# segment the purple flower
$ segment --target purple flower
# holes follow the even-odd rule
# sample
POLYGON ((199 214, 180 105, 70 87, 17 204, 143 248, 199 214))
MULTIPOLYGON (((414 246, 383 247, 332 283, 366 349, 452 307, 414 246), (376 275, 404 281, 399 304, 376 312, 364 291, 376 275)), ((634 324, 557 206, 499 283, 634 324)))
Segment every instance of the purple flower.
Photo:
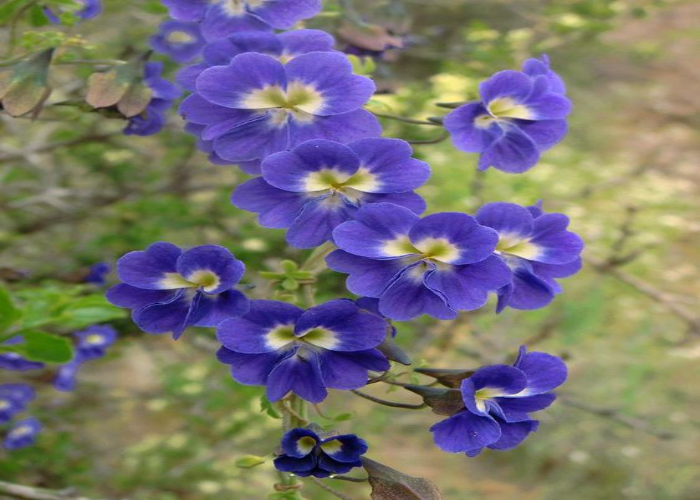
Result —
POLYGON ((333 436, 323 439, 315 432, 310 429, 302 428, 297 428, 291 430, 284 435, 281 442, 282 454, 273 460, 277 470, 291 473, 303 477, 314 476, 320 478, 328 477, 333 474, 341 474, 349 472, 353 468, 363 466, 360 458, 368 449, 367 442, 353 434, 349 434, 333 436))
POLYGON ((355 220, 341 224, 333 231, 333 239, 340 249, 329 255, 326 260, 331 269, 348 274, 347 287, 353 293, 379 299, 379 310, 384 316, 397 320, 409 320, 424 313, 440 319, 454 319, 460 310, 473 310, 485 305, 489 292, 511 283, 511 272, 499 257, 492 255, 499 237, 493 229, 479 225, 473 217, 462 213, 441 213, 430 215, 421 219, 408 209, 387 203, 378 203, 361 207, 354 216, 355 220))
POLYGON ((183 21, 200 22, 203 35, 209 40, 213 40, 227 36, 235 32, 247 30, 255 30, 288 29, 301 20, 313 17, 321 10, 321 0, 164 0, 164 4, 168 7, 173 18, 183 21))
MULTIPOLYGON (((86 20, 97 17, 102 11, 101 0, 76 0, 83 5, 83 8, 74 13, 75 15, 81 19, 86 20)), ((51 8, 46 7, 43 9, 44 13, 51 23, 56 24, 60 24, 60 18, 51 8)))
POLYGON ((518 446, 529 434, 537 429, 539 422, 530 418, 529 413, 544 409, 553 403, 556 397, 551 391, 565 382, 567 375, 567 367, 560 358, 541 352, 528 353, 523 345, 513 366, 505 365, 494 365, 483 367, 461 383, 461 394, 465 408, 447 419, 440 422, 431 427, 435 443, 444 451, 455 453, 465 453, 469 456, 477 456, 484 447, 496 450, 507 450, 518 446))
POLYGON ((172 332, 174 339, 179 338, 188 326, 214 327, 225 319, 245 313, 248 309, 248 299, 234 288, 244 274, 245 266, 227 249, 214 245, 198 246, 185 251, 170 243, 160 242, 150 246, 144 251, 130 252, 117 261, 117 273, 122 283, 111 288, 107 293, 107 299, 114 305, 133 309, 132 318, 143 331, 154 334, 172 332))
POLYGON ((352 74, 352 66, 347 57, 338 53, 312 52, 297 56, 286 64, 271 56, 257 53, 246 53, 236 56, 229 65, 212 67, 203 71, 196 81, 197 92, 184 100, 179 110, 188 122, 206 126, 201 132, 201 140, 211 141, 211 149, 219 158, 234 163, 259 159, 280 151, 286 151, 308 140, 323 139, 346 143, 355 140, 379 135, 381 128, 376 118, 362 107, 374 93, 375 87, 371 79, 352 74))
POLYGON ((165 126, 166 118, 166 113, 170 108, 175 100, 180 97, 181 92, 176 86, 167 80, 161 78, 162 67, 162 63, 158 62, 150 62, 145 64, 144 73, 145 83, 152 91, 152 98, 146 110, 140 115, 130 118, 127 126, 124 130, 125 135, 135 135, 146 136, 156 134, 165 126))
POLYGON ((111 265, 105 262, 100 262, 95 264, 90 267, 88 275, 85 277, 84 281, 91 284, 98 285, 102 285, 106 284, 106 277, 111 271, 111 265))
POLYGON ((117 338, 117 333, 115 329, 110 326, 104 325, 94 325, 85 330, 74 333, 77 341, 74 358, 68 363, 61 366, 58 371, 57 376, 54 382, 54 387, 60 391, 70 391, 74 390, 76 383, 76 378, 79 370, 85 362, 100 358, 106 355, 107 348, 113 344, 117 338))
POLYGON ((416 214, 425 211, 425 201, 412 191, 428 180, 431 171, 426 163, 413 159, 411 147, 406 142, 396 139, 374 138, 355 141, 346 146, 339 143, 323 140, 308 141, 290 151, 280 152, 267 157, 262 164, 262 176, 249 180, 238 187, 232 197, 233 204, 239 208, 259 213, 260 224, 265 227, 288 228, 287 240, 291 245, 301 248, 315 247, 331 239, 333 229, 342 223, 351 219, 361 205, 380 202, 388 202, 404 206, 416 214))
POLYGON ((25 410, 28 403, 35 398, 35 390, 26 384, 4 384, 0 386, 0 424, 6 423, 13 419, 15 415, 25 410))
POLYGON ((541 152, 548 150, 564 138, 567 131, 566 118, 571 110, 571 101, 564 95, 565 89, 561 78, 549 68, 549 61, 544 55, 541 60, 531 59, 525 62, 522 72, 509 70, 498 72, 479 86, 481 100, 460 106, 445 117, 444 124, 457 148, 465 152, 480 153, 479 170, 485 170, 491 166, 508 173, 521 173, 530 169, 538 162, 541 152))
POLYGON ((496 247, 496 252, 513 271, 513 281, 498 291, 497 313, 501 311, 507 306, 517 309, 526 310, 542 308, 549 304, 562 289, 555 279, 571 276, 580 270, 581 266, 580 254, 584 246, 582 239, 576 234, 567 230, 569 218, 562 214, 544 214, 539 206, 526 208, 512 203, 492 203, 482 207, 476 214, 477 221, 481 224, 495 229, 499 235, 499 241, 496 247))
POLYGON ((385 372, 390 366, 385 356, 376 349, 386 337, 386 321, 376 315, 360 311, 355 302, 345 299, 338 299, 311 308, 305 311, 293 305, 278 301, 260 300, 253 301, 249 312, 244 316, 227 320, 220 324, 216 335, 223 346, 216 355, 222 363, 230 364, 233 378, 240 383, 248 385, 266 385, 269 401, 277 401, 291 391, 309 402, 321 402, 327 397, 327 388, 346 390, 355 389, 366 385, 369 371, 385 372))
POLYGON ((299 29, 278 34, 252 31, 237 33, 225 38, 220 39, 207 44, 202 52, 203 62, 183 68, 178 74, 176 82, 184 88, 191 91, 196 91, 196 79, 204 70, 214 66, 228 66, 233 58, 241 54, 252 52, 269 55, 278 58, 283 64, 288 62, 300 55, 312 52, 332 52, 335 41, 331 35, 323 31, 308 29, 299 29))
POLYGON ((200 32, 198 24, 194 23, 169 20, 161 23, 158 34, 151 37, 150 42, 151 47, 157 52, 166 55, 176 62, 181 63, 189 62, 197 57, 206 43, 200 32))
MULTIPOLYGON (((13 371, 25 371, 41 369, 46 366, 41 362, 29 361, 19 354, 12 352, 7 352, 5 353, 0 353, 0 369, 3 369, 13 371)), ((21 336, 16 336, 4 342, 3 345, 15 345, 24 343, 24 338, 21 336)))
POLYGON ((41 423, 34 417, 30 417, 17 422, 10 430, 6 436, 3 444, 6 449, 11 450, 23 448, 33 445, 39 432, 41 431, 42 427, 41 423))

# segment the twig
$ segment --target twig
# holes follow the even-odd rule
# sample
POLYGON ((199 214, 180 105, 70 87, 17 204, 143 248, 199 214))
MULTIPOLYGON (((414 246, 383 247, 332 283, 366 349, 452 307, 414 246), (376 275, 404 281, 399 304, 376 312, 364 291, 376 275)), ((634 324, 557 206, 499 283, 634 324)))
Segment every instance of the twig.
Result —
POLYGON ((311 481, 312 481, 321 488, 327 491, 338 498, 342 500, 352 500, 352 497, 347 496, 331 487, 325 484, 320 480, 314 477, 310 477, 311 481))
POLYGON ((418 410, 428 407, 425 403, 419 405, 407 404, 389 401, 378 398, 367 394, 357 390, 352 390, 353 393, 363 398, 378 404, 391 407, 398 408, 414 410, 418 410))
POLYGON ((377 117, 389 119, 405 123, 417 125, 422 125, 442 127, 442 124, 426 120, 422 120, 404 117, 396 115, 377 112, 371 111, 377 117))
POLYGON ((675 438, 675 434, 670 432, 656 429, 646 421, 639 418, 623 415, 616 410, 611 408, 596 407, 574 400, 562 395, 561 400, 562 403, 582 411, 602 417, 610 419, 620 424, 632 429, 646 432, 662 439, 666 440, 675 438))
POLYGON ((449 132, 445 131, 437 137, 433 139, 421 140, 407 140, 408 143, 416 145, 423 145, 436 144, 444 141, 450 137, 449 132))
POLYGON ((30 500, 91 500, 85 497, 77 497, 73 496, 74 490, 69 488, 64 490, 51 490, 43 489, 1 481, 0 482, 0 494, 9 496, 14 498, 30 500))
POLYGON ((339 475, 332 475, 328 478, 339 480, 351 482, 362 483, 368 481, 369 477, 357 478, 349 476, 339 475))

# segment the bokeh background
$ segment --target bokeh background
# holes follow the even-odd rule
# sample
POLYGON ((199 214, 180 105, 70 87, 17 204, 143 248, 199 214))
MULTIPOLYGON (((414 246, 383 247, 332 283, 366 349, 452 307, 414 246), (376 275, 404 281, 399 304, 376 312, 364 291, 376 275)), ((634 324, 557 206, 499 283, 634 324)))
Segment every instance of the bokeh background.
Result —
MULTIPOLYGON (((390 27, 407 45, 380 60, 375 75, 383 91, 369 106, 375 111, 423 119, 446 113, 434 103, 474 99, 478 82, 499 69, 517 68, 528 57, 546 52, 565 79, 575 105, 569 136, 525 176, 475 170, 475 156, 457 152, 448 141, 415 145, 416 155, 432 164, 434 176, 421 191, 431 211, 475 211, 482 203, 503 200, 529 205, 542 198, 548 210, 566 213, 587 243, 584 271, 564 282, 565 293, 544 311, 493 313, 493 304, 448 323, 427 319, 399 325, 398 340, 419 366, 472 368, 512 360, 520 343, 565 357, 571 374, 556 405, 541 414, 541 429, 516 451, 486 452, 474 459, 443 453, 433 446, 428 427, 441 418, 426 410, 417 412, 381 407, 337 391, 324 404, 324 425, 360 434, 370 442, 370 457, 407 473, 434 480, 448 500, 571 499, 691 500, 700 498, 700 310, 698 306, 700 209, 700 58, 700 3, 677 0, 395 0, 356 0, 357 10, 368 20, 390 27)), ((282 231, 258 228, 254 215, 233 208, 228 200, 232 188, 247 177, 236 168, 209 165, 174 115, 164 133, 148 138, 122 136, 122 122, 74 107, 47 106, 37 121, 0 116, 0 268, 8 289, 43 308, 68 296, 87 267, 163 239, 185 246, 214 242, 228 247, 247 264, 251 296, 263 296, 267 286, 256 272, 279 269, 280 259, 303 260, 308 253, 287 248, 282 231)), ((234 465, 244 454, 266 455, 278 443, 280 422, 260 412, 261 388, 237 386, 213 356, 216 345, 211 331, 193 329, 180 340, 142 334, 125 318, 113 322, 122 336, 107 358, 85 366, 76 392, 62 395, 44 383, 52 373, 0 373, 0 382, 24 380, 43 388, 32 410, 47 426, 34 448, 0 453, 0 479, 55 489, 74 487, 87 497, 138 500, 212 499, 264 500, 277 479, 270 463, 244 470, 234 465)), ((147 48, 147 39, 165 16, 157 1, 107 1, 103 16, 76 26, 35 28, 19 23, 21 49, 28 51, 59 43, 67 57, 98 59, 124 57, 147 48)), ((53 102, 79 98, 91 67, 65 64, 52 69, 53 102)), ((386 135, 427 142, 440 137, 440 129, 384 120, 386 135)), ((343 277, 327 271, 319 276, 319 297, 331 298, 344 293, 343 277)), ((336 32, 343 21, 340 7, 328 0, 326 14, 306 24, 336 32)), ((333 485, 355 499, 369 498, 367 486, 338 482, 333 485)), ((413 396, 372 386, 370 393, 395 401, 416 402, 413 396)), ((310 482, 301 490, 306 499, 321 500, 333 497, 310 482)), ((169 76, 177 68, 167 62, 169 76)))

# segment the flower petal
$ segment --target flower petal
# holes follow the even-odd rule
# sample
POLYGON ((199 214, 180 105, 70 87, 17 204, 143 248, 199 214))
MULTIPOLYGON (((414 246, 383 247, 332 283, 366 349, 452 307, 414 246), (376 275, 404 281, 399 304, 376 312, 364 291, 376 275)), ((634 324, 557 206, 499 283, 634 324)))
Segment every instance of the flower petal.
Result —
POLYGON ((500 427, 494 418, 475 415, 464 410, 430 427, 436 445, 445 452, 459 453, 481 448, 498 441, 501 435, 500 427))

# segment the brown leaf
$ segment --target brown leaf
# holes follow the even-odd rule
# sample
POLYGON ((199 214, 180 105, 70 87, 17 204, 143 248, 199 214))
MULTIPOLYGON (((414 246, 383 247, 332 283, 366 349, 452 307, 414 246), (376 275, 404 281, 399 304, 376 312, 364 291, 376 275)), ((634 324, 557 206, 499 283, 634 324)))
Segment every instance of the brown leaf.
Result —
POLYGON ((400 37, 393 36, 385 27, 378 25, 368 24, 360 26, 354 23, 348 22, 341 26, 337 33, 346 43, 363 49, 380 52, 390 48, 403 48, 403 42, 400 37))
POLYGON ((5 111, 11 116, 15 117, 24 115, 31 112, 38 113, 42 105, 50 95, 52 91, 51 88, 25 82, 21 85, 13 85, 2 100, 2 104, 5 111))
POLYGON ((474 371, 472 370, 460 370, 442 369, 420 368, 415 370, 415 372, 437 379, 443 386, 454 388, 459 388, 463 380, 473 375, 474 371))
POLYGON ((133 84, 127 91, 117 105, 117 108, 125 117, 130 118, 139 115, 145 111, 152 98, 152 90, 148 87, 142 84, 133 84))
POLYGON ((93 74, 89 77, 87 89, 86 102, 95 108, 100 108, 114 106, 122 99, 129 89, 131 83, 119 78, 116 70, 112 70, 107 72, 93 74))
POLYGON ((406 385, 404 388, 421 396, 426 404, 431 408, 433 412, 439 415, 451 416, 465 408, 460 391, 455 389, 445 389, 422 386, 414 385, 406 385))
POLYGON ((372 500, 443 500, 442 495, 434 484, 426 479, 410 476, 367 458, 362 458, 363 465, 369 476, 369 482, 372 488, 371 497, 372 500))

